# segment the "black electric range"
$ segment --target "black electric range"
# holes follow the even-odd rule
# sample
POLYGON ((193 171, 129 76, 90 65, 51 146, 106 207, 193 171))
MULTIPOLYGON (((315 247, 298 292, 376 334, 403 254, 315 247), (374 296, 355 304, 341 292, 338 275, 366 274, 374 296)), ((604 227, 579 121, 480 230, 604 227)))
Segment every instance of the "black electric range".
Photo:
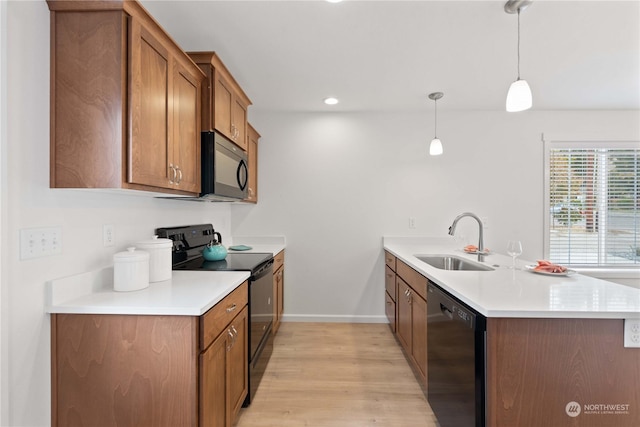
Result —
POLYGON ((273 257, 272 253, 234 252, 230 251, 224 260, 218 261, 208 261, 203 258, 202 251, 213 239, 215 232, 211 223, 185 226, 157 228, 156 233, 159 237, 173 240, 172 259, 173 270, 194 271, 248 271, 251 275, 249 281, 249 326, 247 335, 249 352, 248 358, 249 370, 249 381, 248 394, 242 406, 248 406, 255 394, 273 350, 273 334, 271 333, 273 320, 273 257))

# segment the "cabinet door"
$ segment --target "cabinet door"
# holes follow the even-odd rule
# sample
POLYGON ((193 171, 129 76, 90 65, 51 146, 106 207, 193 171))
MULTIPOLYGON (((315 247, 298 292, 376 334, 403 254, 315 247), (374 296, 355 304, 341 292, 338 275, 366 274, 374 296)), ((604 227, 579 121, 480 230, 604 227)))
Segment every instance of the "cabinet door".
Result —
POLYGON ((260 136, 252 126, 248 125, 247 142, 248 173, 248 191, 246 201, 256 203, 258 199, 257 186, 258 158, 258 141, 260 136))
POLYGON ((397 321, 396 325, 398 338, 408 355, 412 354, 412 325, 411 302, 411 289, 401 278, 397 277, 396 280, 398 293, 396 302, 397 306, 397 321))
POLYGON ((234 142, 232 127, 232 113, 233 91, 229 83, 223 78, 219 72, 215 71, 214 76, 215 80, 214 85, 214 125, 216 130, 217 130, 234 142))
POLYGON ((228 409, 226 400, 227 390, 227 366, 229 355, 227 349, 230 338, 230 331, 226 330, 200 355, 200 425, 208 427, 223 427, 227 426, 227 420, 230 416, 228 409))
POLYGON ((232 129, 234 133, 234 137, 233 141, 241 148, 246 151, 247 149, 247 105, 244 104, 240 98, 234 96, 232 107, 232 129))
POLYGON ((284 308, 284 265, 279 269, 278 276, 278 288, 276 296, 277 304, 277 313, 278 324, 280 324, 283 316, 284 308))
POLYGON ((176 169, 177 178, 175 182, 178 189, 196 193, 200 192, 201 185, 200 140, 200 120, 201 84, 200 78, 192 73, 178 61, 175 61, 173 79, 173 138, 172 142, 173 158, 173 165, 176 169))
POLYGON ((414 292, 411 297, 412 339, 412 355, 416 366, 422 379, 423 384, 426 384, 427 354, 427 302, 414 292))
POLYGON ((130 129, 128 153, 128 182, 132 183, 166 188, 170 188, 173 172, 169 167, 172 154, 170 150, 169 137, 169 90, 170 56, 168 51, 159 39, 135 18, 130 18, 129 44, 130 48, 130 129))
POLYGON ((282 316, 283 310, 283 277, 284 267, 281 266, 274 274, 273 278, 274 282, 274 311, 273 334, 275 334, 279 327, 282 316))
POLYGON ((396 324, 395 317, 396 305, 387 292, 385 292, 385 312, 388 319, 390 327, 392 332, 396 333, 396 324))
POLYGON ((228 408, 228 412, 230 416, 229 425, 233 425, 248 392, 248 307, 245 307, 238 315, 229 327, 231 329, 233 336, 228 346, 229 351, 227 372, 228 374, 228 387, 227 392, 228 408))

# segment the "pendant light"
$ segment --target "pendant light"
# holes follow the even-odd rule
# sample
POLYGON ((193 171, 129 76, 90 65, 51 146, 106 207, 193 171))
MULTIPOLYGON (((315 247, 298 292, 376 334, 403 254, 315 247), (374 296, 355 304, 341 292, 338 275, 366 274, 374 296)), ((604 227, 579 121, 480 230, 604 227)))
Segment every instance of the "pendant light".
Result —
POLYGON ((443 148, 442 144, 440 140, 437 136, 437 100, 441 99, 445 95, 441 92, 435 92, 428 95, 429 98, 434 101, 435 105, 434 135, 434 139, 430 142, 429 153, 432 157, 433 156, 441 155, 443 152, 443 148))
POLYGON ((532 107, 532 93, 527 81, 520 78, 520 12, 529 5, 532 1, 527 1, 509 0, 505 5, 505 11, 510 14, 517 13, 518 21, 517 55, 517 80, 510 85, 506 101, 506 112, 517 112, 526 110, 532 107))

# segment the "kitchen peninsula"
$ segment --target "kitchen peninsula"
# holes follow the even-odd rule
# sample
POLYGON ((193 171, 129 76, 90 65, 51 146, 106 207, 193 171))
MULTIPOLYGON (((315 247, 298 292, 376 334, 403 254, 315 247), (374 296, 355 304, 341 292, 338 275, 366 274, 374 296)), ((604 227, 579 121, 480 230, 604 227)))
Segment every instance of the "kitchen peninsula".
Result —
MULTIPOLYGON (((533 273, 525 269, 526 262, 519 261, 516 270, 510 269, 511 258, 498 254, 491 254, 478 261, 478 255, 465 254, 453 238, 438 238, 384 237, 383 244, 387 261, 387 275, 397 271, 397 283, 403 285, 407 276, 418 276, 424 285, 434 286, 470 308, 486 321, 485 368, 485 390, 486 426, 494 427, 521 426, 640 426, 640 348, 624 347, 624 319, 640 320, 640 290, 577 274, 554 277, 533 273), (489 267, 488 271, 453 271, 436 268, 420 260, 415 255, 447 254, 489 267), (388 266, 396 262, 396 271, 388 266)), ((439 314, 427 311, 424 321, 439 314)), ((396 300, 400 305, 401 293, 396 288, 396 300)), ((432 369, 424 357, 426 372, 432 369)), ((430 375, 423 385, 428 388, 430 375)), ((387 298, 392 298, 387 285, 387 298)), ((425 293, 427 303, 432 296, 425 293)), ((413 288, 408 286, 409 295, 413 288)))

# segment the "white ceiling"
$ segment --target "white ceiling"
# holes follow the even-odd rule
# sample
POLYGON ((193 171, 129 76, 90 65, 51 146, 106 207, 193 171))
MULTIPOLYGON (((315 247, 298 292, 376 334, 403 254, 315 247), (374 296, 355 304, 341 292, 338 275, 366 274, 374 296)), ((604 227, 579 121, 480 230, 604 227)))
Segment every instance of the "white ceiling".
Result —
MULTIPOLYGON (((420 111, 434 108, 427 96, 430 92, 441 91, 446 95, 438 103, 439 109, 503 110, 508 86, 516 77, 517 16, 503 12, 504 1, 366 1, 348 0, 335 4, 320 0, 278 1, 233 1, 143 0, 143 5, 185 50, 215 50, 251 99, 255 110, 304 111, 420 111), (342 101, 335 107, 324 106, 321 100, 328 96, 336 96, 342 101)), ((529 82, 534 96, 534 110, 640 109, 640 1, 575 1, 537 0, 521 13, 521 77, 529 82)))

